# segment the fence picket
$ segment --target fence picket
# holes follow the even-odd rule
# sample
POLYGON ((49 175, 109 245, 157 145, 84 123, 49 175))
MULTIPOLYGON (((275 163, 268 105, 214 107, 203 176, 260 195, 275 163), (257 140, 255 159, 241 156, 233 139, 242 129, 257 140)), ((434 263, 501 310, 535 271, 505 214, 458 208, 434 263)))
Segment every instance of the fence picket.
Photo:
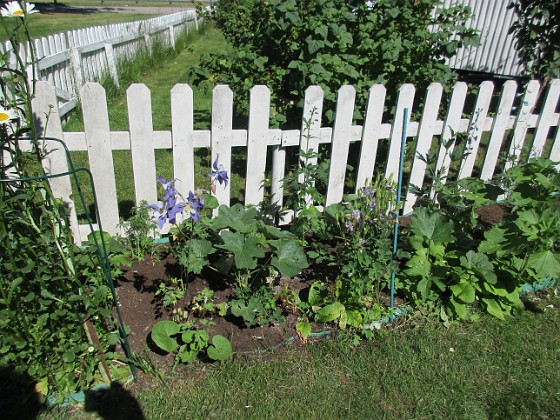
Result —
POLYGON ((380 84, 376 84, 370 88, 361 139, 360 161, 357 174, 356 189, 363 187, 369 179, 370 182, 373 176, 377 155, 379 141, 382 128, 382 122, 386 93, 386 87, 380 84))
POLYGON ((480 85, 480 89, 474 109, 473 116, 469 125, 469 134, 465 148, 466 156, 463 160, 459 170, 458 179, 460 179, 471 176, 477 156, 480 143, 484 128, 486 124, 486 119, 492 96, 494 87, 493 83, 489 81, 485 81, 480 85))
POLYGON ((86 83, 80 91, 80 96, 83 100, 82 106, 84 127, 90 167, 97 190, 99 215, 104 231, 114 235, 118 233, 119 215, 115 176, 107 106, 107 101, 105 91, 100 84, 86 83))
POLYGON ((532 147, 530 153, 530 157, 541 157, 548 135, 551 126, 558 125, 559 114, 555 113, 560 95, 560 80, 557 79, 550 82, 547 92, 545 102, 539 115, 538 121, 532 147))
POLYGON ((130 139, 136 198, 136 204, 138 205, 143 201, 150 203, 156 203, 157 197, 155 155, 154 151, 151 97, 149 89, 143 84, 132 84, 127 91, 130 139))
MULTIPOLYGON (((431 83, 428 88, 425 103, 419 126, 415 152, 410 175, 409 186, 422 188, 426 170, 426 162, 418 157, 423 157, 427 159, 432 143, 433 137, 441 133, 441 125, 438 124, 438 114, 440 107, 443 91, 443 86, 439 83, 431 83)), ((405 214, 409 213, 412 209, 416 201, 416 196, 411 192, 409 187, 405 200, 403 212, 405 214)))
MULTIPOLYGON (((212 112, 212 126, 211 137, 212 165, 217 158, 220 164, 230 172, 231 164, 231 147, 233 135, 232 123, 233 115, 233 93, 229 87, 224 85, 218 85, 213 89, 212 112)), ((215 185, 215 194, 220 204, 230 205, 230 184, 226 185, 215 185)))
POLYGON ((508 157, 505 166, 505 170, 507 170, 518 163, 520 159, 527 131, 529 127, 533 109, 538 99, 540 87, 540 82, 533 80, 528 83, 523 96, 519 113, 515 121, 513 138, 508 153, 508 157))
POLYGON ((184 84, 178 84, 172 89, 171 94, 172 132, 173 149, 174 177, 177 178, 176 186, 179 191, 195 191, 194 176, 194 155, 193 142, 194 124, 193 117, 193 92, 191 86, 184 84))
MULTIPOLYGON (((319 145, 323 107, 324 92, 320 86, 309 86, 305 92, 305 96, 302 123, 299 140, 300 149, 299 156, 301 160, 303 156, 308 156, 301 164, 312 166, 317 165, 318 161, 317 155, 319 151, 319 145)), ((305 176, 302 172, 298 178, 298 183, 306 183, 305 176)), ((312 204, 312 197, 308 194, 304 200, 308 206, 312 204)), ((315 185, 314 180, 306 180, 313 186, 315 185)))
POLYGON ((399 160, 401 148, 401 143, 403 127, 404 113, 404 109, 408 108, 409 119, 412 112, 413 103, 415 94, 415 87, 411 84, 405 84, 400 87, 399 92, 398 100, 391 132, 387 165, 385 174, 387 178, 391 177, 396 183, 399 167, 399 160))
POLYGON ((491 135, 488 146, 481 173, 481 179, 486 180, 490 180, 494 174, 494 170, 496 166, 506 131, 511 120, 511 113, 517 89, 517 83, 511 80, 505 82, 502 91, 500 100, 492 128, 491 135))
POLYGON ((326 206, 342 201, 344 189, 344 185, 351 133, 356 92, 354 86, 346 85, 339 89, 337 99, 336 113, 332 136, 331 158, 329 172, 326 202, 326 206))
POLYGON ((270 90, 265 86, 254 86, 250 92, 250 105, 248 126, 247 161, 246 179, 245 202, 246 205, 257 205, 263 201, 264 197, 264 190, 267 150, 270 109, 270 90))

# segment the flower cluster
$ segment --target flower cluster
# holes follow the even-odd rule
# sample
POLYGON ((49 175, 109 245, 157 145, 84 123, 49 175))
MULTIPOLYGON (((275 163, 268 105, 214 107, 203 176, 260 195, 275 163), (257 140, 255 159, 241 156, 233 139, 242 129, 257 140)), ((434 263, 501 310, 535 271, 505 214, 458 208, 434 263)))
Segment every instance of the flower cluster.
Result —
POLYGON ((146 205, 153 210, 153 217, 157 219, 157 223, 160 231, 166 222, 168 222, 173 225, 176 221, 177 214, 186 213, 195 221, 199 222, 199 213, 204 207, 202 198, 200 195, 189 192, 186 200, 181 201, 177 198, 182 198, 174 188, 174 184, 178 179, 168 181, 162 177, 158 177, 157 180, 161 185, 165 192, 163 199, 155 204, 146 205))

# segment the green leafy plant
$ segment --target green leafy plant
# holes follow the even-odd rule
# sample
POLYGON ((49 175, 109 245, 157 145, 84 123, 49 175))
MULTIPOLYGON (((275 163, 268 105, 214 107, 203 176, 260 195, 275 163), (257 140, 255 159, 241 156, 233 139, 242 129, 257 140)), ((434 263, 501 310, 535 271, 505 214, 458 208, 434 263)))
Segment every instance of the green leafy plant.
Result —
POLYGON ((170 320, 164 320, 155 324, 152 330, 151 335, 152 340, 157 347, 168 353, 175 353, 175 364, 193 362, 198 359, 205 356, 212 360, 219 361, 227 360, 231 356, 232 352, 231 342, 226 338, 220 335, 216 335, 210 340, 208 333, 204 330, 192 329, 192 323, 185 323, 179 324, 170 320))
MULTIPOLYGON (((295 0, 273 0, 239 1, 219 0, 211 18, 223 31, 228 42, 237 48, 225 53, 211 55, 201 61, 193 76, 212 85, 223 83, 233 87, 238 98, 245 98, 248 89, 257 84, 267 85, 273 94, 271 118, 279 124, 292 120, 288 116, 302 108, 305 89, 311 85, 320 85, 325 92, 325 99, 333 103, 339 87, 349 83, 357 89, 359 108, 364 105, 369 88, 375 83, 384 83, 390 92, 396 92, 398 85, 404 80, 422 88, 434 81, 449 82, 453 79, 453 72, 445 63, 445 57, 452 57, 460 46, 475 44, 478 40, 476 33, 465 26, 471 10, 460 6, 444 8, 439 0, 421 0, 413 2, 401 0, 378 0, 374 2, 337 0, 316 0, 303 2, 295 0)), ((247 100, 240 100, 238 112, 245 115, 247 109, 247 100)), ((328 121, 333 121, 334 111, 330 109, 323 114, 328 121)))
POLYGON ((127 249, 132 258, 140 261, 144 259, 146 255, 153 255, 157 252, 157 247, 154 242, 155 233, 158 225, 149 216, 149 209, 146 205, 146 202, 142 202, 139 206, 132 208, 132 215, 126 223, 121 222, 120 226, 126 239, 122 243, 126 250, 127 249))

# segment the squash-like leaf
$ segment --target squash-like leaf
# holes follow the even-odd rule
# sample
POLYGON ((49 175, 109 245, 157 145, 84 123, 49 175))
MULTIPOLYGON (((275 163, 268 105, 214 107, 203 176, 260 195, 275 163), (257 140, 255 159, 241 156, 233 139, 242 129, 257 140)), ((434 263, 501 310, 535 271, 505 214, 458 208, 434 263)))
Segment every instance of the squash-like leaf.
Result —
POLYGON ((288 277, 292 277, 300 273, 300 271, 308 266, 308 264, 305 253, 301 246, 294 239, 280 239, 278 240, 270 241, 270 245, 275 249, 275 254, 271 260, 271 264, 278 269, 281 274, 288 277))
POLYGON ((333 321, 340 318, 345 311, 345 306, 341 303, 337 301, 330 304, 320 309, 316 314, 316 318, 318 322, 328 322, 333 321))
POLYGON ((257 265, 258 259, 265 256, 264 250, 261 247, 257 238, 253 236, 246 236, 237 232, 223 231, 221 234, 224 244, 220 248, 226 249, 234 254, 236 269, 255 269, 257 265))
POLYGON ((232 346, 230 341, 225 337, 221 335, 215 335, 212 339, 212 344, 207 349, 208 357, 214 360, 222 361, 227 360, 231 356, 232 352, 232 346))
POLYGON ((172 336, 179 333, 180 329, 179 325, 173 321, 169 320, 165 320, 157 323, 154 326, 151 333, 151 337, 154 343, 161 349, 169 353, 177 349, 178 345, 177 341, 172 336))

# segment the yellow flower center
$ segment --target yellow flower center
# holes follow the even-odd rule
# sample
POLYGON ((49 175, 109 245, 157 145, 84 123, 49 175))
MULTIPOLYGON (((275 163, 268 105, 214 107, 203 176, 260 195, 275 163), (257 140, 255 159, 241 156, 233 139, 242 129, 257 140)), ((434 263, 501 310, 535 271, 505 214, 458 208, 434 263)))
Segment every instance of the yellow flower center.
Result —
POLYGON ((9 120, 10 119, 10 115, 8 113, 4 112, 0 112, 0 122, 5 122, 9 120))
POLYGON ((23 16, 24 15, 24 11, 21 9, 19 9, 13 12, 14 15, 19 15, 23 16))

